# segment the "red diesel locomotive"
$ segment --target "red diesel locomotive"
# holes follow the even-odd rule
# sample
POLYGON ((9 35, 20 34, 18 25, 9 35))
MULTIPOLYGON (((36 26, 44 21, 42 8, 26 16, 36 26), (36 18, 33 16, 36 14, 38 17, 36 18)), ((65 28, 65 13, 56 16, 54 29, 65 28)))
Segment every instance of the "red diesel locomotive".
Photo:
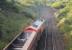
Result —
POLYGON ((38 19, 34 21, 30 26, 26 27, 22 33, 9 43, 3 50, 35 50, 36 44, 37 46, 37 41, 39 40, 42 33, 45 28, 45 20, 43 19, 38 19))

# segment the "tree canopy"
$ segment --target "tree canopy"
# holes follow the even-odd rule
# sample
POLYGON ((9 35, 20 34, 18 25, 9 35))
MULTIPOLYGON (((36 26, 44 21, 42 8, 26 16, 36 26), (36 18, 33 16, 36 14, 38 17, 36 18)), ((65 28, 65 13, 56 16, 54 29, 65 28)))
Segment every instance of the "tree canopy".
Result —
POLYGON ((52 5, 51 6, 59 10, 56 14, 58 20, 58 24, 57 25, 60 29, 61 32, 64 32, 64 38, 66 43, 65 44, 66 45, 65 50, 71 50, 72 48, 72 0, 68 0, 66 1, 61 1, 52 3, 52 5), (62 6, 63 4, 63 8, 62 6), (66 41, 67 41, 68 42, 66 42, 66 41))

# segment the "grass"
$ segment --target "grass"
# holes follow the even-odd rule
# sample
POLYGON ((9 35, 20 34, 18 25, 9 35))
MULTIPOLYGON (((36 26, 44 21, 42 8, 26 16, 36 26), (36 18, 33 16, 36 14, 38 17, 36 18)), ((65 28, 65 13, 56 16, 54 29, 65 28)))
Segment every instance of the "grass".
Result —
POLYGON ((1 30, 3 34, 3 35, 0 39, 0 50, 1 50, 14 38, 18 33, 19 35, 19 31, 20 33, 26 25, 32 21, 32 19, 24 16, 25 15, 19 14, 13 13, 15 14, 7 15, 9 16, 4 16, 4 14, 1 14, 0 16, 3 16, 0 18, 5 19, 0 21, 0 22, 2 29, 1 30))

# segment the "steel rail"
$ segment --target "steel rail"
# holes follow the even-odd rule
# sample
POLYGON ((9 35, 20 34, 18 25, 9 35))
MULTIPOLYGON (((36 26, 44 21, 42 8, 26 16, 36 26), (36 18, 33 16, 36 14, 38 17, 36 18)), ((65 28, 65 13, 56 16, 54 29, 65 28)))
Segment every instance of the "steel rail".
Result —
POLYGON ((46 28, 45 33, 46 33, 45 42, 44 50, 46 50, 46 46, 47 40, 48 33, 46 28))

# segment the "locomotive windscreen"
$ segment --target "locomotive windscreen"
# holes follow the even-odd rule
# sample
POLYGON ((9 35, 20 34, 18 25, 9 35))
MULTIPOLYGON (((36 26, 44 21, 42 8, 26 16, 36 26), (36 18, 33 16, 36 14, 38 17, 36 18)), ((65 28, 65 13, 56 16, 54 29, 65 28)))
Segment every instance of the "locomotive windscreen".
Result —
POLYGON ((35 26, 36 28, 40 25, 42 21, 41 20, 37 20, 32 24, 34 28, 35 26))

